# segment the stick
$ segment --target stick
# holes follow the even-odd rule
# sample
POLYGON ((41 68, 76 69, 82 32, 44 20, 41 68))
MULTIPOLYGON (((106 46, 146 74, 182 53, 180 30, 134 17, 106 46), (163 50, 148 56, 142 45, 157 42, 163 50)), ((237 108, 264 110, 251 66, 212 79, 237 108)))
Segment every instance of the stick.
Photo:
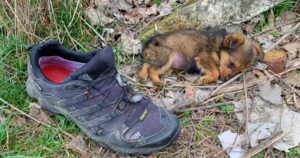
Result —
POLYGON ((274 29, 280 28, 281 27, 286 26, 293 23, 298 21, 299 19, 300 21, 300 18, 298 18, 294 20, 283 25, 280 25, 273 28, 267 29, 255 34, 250 36, 250 38, 252 38, 265 33, 273 30, 274 29))
POLYGON ((278 141, 279 140, 281 139, 291 132, 291 129, 290 129, 286 131, 282 131, 278 133, 272 138, 266 140, 260 143, 260 145, 254 148, 249 150, 249 151, 244 154, 242 158, 252 158, 250 157, 254 156, 261 151, 267 148, 278 141))
POLYGON ((293 32, 300 26, 300 22, 299 22, 294 26, 293 27, 293 28, 283 36, 275 43, 268 49, 263 52, 267 52, 271 50, 279 44, 293 32))
POLYGON ((188 111, 201 110, 209 109, 214 108, 227 104, 232 104, 232 102, 226 102, 222 103, 212 104, 208 105, 195 108, 192 108, 180 110, 173 110, 176 112, 184 112, 188 111))
POLYGON ((70 138, 75 140, 75 137, 70 134, 62 129, 60 128, 54 127, 50 125, 40 121, 28 114, 19 109, 11 104, 5 101, 4 99, 0 98, 0 101, 7 105, 13 109, 17 111, 23 115, 37 122, 38 123, 43 125, 49 128, 56 128, 66 135, 66 136, 70 137, 70 138))
MULTIPOLYGON (((249 114, 248 107, 247 92, 247 88, 245 80, 245 75, 243 72, 243 84, 245 96, 245 105, 246 111, 245 109, 246 115, 246 124, 245 131, 248 136, 248 128, 249 114)), ((246 138, 246 142, 247 146, 249 144, 249 140, 247 136, 246 138)))
POLYGON ((241 73, 237 75, 232 78, 218 87, 213 91, 212 90, 211 95, 213 95, 220 89, 224 87, 235 80, 242 75, 241 74, 241 73))

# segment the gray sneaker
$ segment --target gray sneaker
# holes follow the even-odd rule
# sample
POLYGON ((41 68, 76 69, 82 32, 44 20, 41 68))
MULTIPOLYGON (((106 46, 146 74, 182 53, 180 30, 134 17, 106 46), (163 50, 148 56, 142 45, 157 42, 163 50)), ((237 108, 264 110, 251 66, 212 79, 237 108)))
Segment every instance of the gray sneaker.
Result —
POLYGON ((63 115, 75 122, 82 131, 99 144, 118 152, 130 154, 147 154, 164 148, 170 144, 178 137, 180 130, 176 116, 172 113, 155 105, 147 98, 134 92, 131 88, 127 86, 125 78, 117 73, 114 63, 114 57, 112 49, 109 47, 87 53, 80 53, 67 49, 57 42, 49 41, 32 47, 30 57, 28 64, 28 79, 26 84, 28 94, 32 97, 38 100, 41 107, 50 112, 63 115))

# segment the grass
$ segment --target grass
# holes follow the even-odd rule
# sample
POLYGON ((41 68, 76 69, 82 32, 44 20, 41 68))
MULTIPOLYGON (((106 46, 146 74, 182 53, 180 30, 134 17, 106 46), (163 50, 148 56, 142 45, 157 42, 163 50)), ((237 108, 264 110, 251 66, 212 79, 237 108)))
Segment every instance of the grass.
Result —
MULTIPOLYGON (((0 97, 18 108, 23 111, 29 112, 28 103, 34 100, 30 99, 25 90, 25 83, 27 76, 26 72, 28 55, 27 48, 32 45, 45 40, 55 39, 63 43, 68 47, 72 49, 86 51, 92 50, 95 47, 100 47, 95 38, 97 36, 96 32, 101 34, 102 28, 100 27, 92 29, 88 21, 84 21, 80 18, 85 18, 83 14, 83 8, 86 7, 84 2, 77 4, 78 1, 72 0, 66 0, 62 2, 58 1, 46 1, 28 0, 26 1, 16 1, 17 5, 12 1, 7 2, 3 1, 0 2, 0 14, 1 16, 0 27, 0 88, 1 86, 0 97)), ((64 157, 68 154, 68 157, 78 157, 77 153, 71 153, 65 149, 65 143, 69 141, 62 133, 56 129, 39 126, 35 126, 29 124, 18 126, 12 120, 21 115, 16 112, 8 108, 1 102, 0 105, 0 113, 6 116, 10 116, 9 119, 0 125, 0 157, 18 157, 22 156, 45 157, 64 157)), ((74 135, 78 134, 80 130, 75 124, 69 121, 64 116, 55 116, 53 119, 62 129, 74 135)))
MULTIPOLYGON (((297 0, 286 0, 278 4, 272 8, 273 12, 275 18, 281 15, 285 12, 287 11, 291 11, 296 3, 299 1, 297 0)), ((265 17, 261 19, 256 26, 254 30, 254 32, 259 32, 263 30, 263 29, 269 25, 268 18, 267 20, 268 14, 272 11, 268 10, 263 14, 264 16, 265 17)), ((273 33, 270 34, 278 36, 278 33, 271 32, 273 33)))
MULTIPOLYGON (((1 1, 0 4, 0 91, 0 97, 26 113, 29 113, 29 103, 33 101, 27 94, 25 90, 25 83, 27 76, 27 70, 28 47, 39 42, 54 39, 75 50, 88 51, 101 46, 98 39, 103 30, 100 24, 96 27, 92 26, 84 15, 84 8, 88 6, 88 1, 66 0, 62 1, 58 0, 45 1, 33 0, 25 0, 21 1, 1 1)), ((0 102, 0 116, 7 119, 0 123, 0 157, 10 158, 15 157, 81 157, 77 154, 66 149, 65 145, 70 140, 62 132, 56 129, 34 124, 28 120, 26 124, 17 125, 15 120, 22 115, 0 102)), ((183 112, 183 118, 180 122, 181 127, 186 128, 194 127, 194 139, 198 142, 211 138, 216 144, 218 131, 212 130, 218 119, 214 114, 206 116, 195 124, 188 120, 193 117, 192 111, 183 112)), ((77 135, 80 131, 76 125, 62 116, 57 115, 52 117, 55 124, 72 135, 77 135)), ((122 47, 114 46, 114 50, 116 57, 116 64, 119 69, 121 64, 127 64, 131 62, 131 57, 122 55, 122 47)), ((279 16, 283 12, 292 8, 296 1, 294 0, 288 0, 273 8, 275 16, 279 16)), ((233 107, 228 105, 220 106, 220 110, 228 115, 233 115, 233 107)), ((296 157, 299 153, 299 146, 286 153, 286 157, 296 157)), ((261 30, 268 25, 268 21, 261 21, 258 25, 257 31, 261 30)), ((175 3, 171 6, 176 10, 181 8, 183 4, 175 3)), ((153 0, 152 2, 159 5, 162 0, 153 0)), ((232 121, 232 118, 226 119, 226 124, 232 121)), ((195 148, 204 148, 196 144, 195 148)))

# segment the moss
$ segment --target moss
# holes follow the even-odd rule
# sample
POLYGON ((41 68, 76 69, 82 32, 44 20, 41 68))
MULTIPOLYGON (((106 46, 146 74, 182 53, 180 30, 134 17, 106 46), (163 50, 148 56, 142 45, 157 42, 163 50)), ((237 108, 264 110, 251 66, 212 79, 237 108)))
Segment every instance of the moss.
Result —
POLYGON ((201 25, 200 25, 189 20, 185 17, 181 15, 175 13, 163 19, 159 22, 150 24, 148 27, 146 27, 142 33, 142 38, 145 39, 149 38, 149 37, 159 33, 162 33, 171 31, 179 29, 190 28, 201 28, 201 25))

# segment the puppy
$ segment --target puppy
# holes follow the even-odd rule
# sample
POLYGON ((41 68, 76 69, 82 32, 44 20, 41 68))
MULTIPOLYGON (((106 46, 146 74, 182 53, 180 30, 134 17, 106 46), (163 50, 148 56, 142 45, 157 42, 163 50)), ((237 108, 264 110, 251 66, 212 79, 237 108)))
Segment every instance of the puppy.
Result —
POLYGON ((155 86, 160 86, 164 85, 160 78, 160 75, 172 72, 174 70, 184 70, 189 72, 194 65, 205 74, 198 79, 198 84, 203 85, 208 84, 217 80, 220 78, 224 80, 240 72, 243 72, 249 68, 258 60, 263 59, 263 52, 258 44, 246 38, 243 34, 237 33, 228 33, 223 29, 208 29, 204 30, 184 29, 155 36, 151 38, 144 44, 143 51, 144 63, 141 72, 139 73, 140 81, 145 82, 150 75, 150 78, 155 86))

